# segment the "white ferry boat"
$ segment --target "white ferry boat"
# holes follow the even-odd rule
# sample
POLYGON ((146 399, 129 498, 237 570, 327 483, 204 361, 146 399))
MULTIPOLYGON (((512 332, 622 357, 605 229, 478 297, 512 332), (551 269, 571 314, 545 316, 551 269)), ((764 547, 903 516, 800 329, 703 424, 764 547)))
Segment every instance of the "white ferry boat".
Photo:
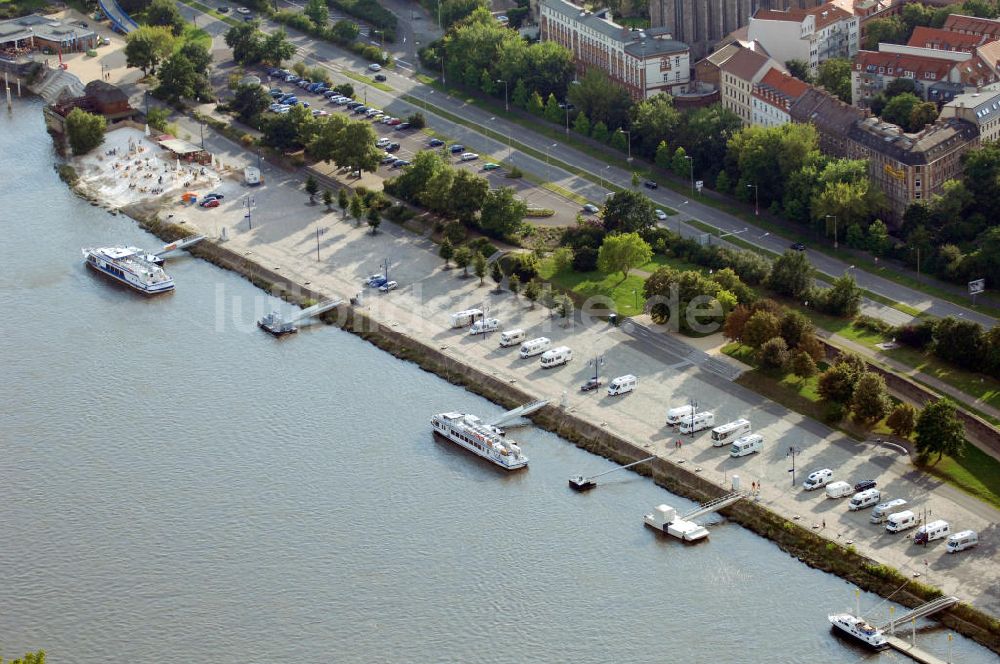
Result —
POLYGON ((878 650, 888 647, 888 641, 882 631, 871 625, 863 619, 847 613, 829 615, 828 618, 832 626, 874 649, 878 650))
POLYGON ((494 424, 485 423, 475 415, 451 412, 434 415, 430 420, 435 432, 475 454, 507 470, 512 470, 527 467, 528 459, 517 445, 511 441, 505 439, 503 430, 494 424))
POLYGON ((92 268, 144 294, 155 294, 174 290, 174 280, 157 265, 148 260, 145 252, 136 247, 106 247, 104 248, 86 248, 82 250, 85 262, 92 268))

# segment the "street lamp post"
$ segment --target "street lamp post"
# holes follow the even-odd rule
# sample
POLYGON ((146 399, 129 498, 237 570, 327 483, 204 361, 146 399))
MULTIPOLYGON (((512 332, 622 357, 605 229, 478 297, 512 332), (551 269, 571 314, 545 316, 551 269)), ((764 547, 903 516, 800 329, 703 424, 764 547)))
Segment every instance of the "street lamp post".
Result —
POLYGON ((565 112, 565 116, 566 120, 565 125, 565 132, 568 136, 569 130, 569 123, 568 125, 569 117, 569 105, 570 104, 566 103, 565 112))
POLYGON ((834 239, 833 246, 835 250, 838 248, 837 223, 837 215, 826 215, 826 219, 832 218, 834 223, 834 239))
POLYGON ((551 181, 550 164, 550 151, 558 146, 558 144, 554 143, 549 146, 550 150, 546 150, 545 156, 546 154, 546 175, 551 181))
POLYGON ((746 184, 747 188, 753 188, 755 192, 755 216, 759 216, 759 188, 758 184, 746 184))
POLYGON ((788 472, 792 473, 791 474, 792 487, 794 488, 796 484, 795 481, 795 457, 803 451, 799 448, 794 446, 789 446, 788 451, 785 457, 791 457, 792 465, 788 472))
POLYGON ((627 140, 628 152, 627 161, 632 162, 631 151, 631 131, 619 128, 618 131, 626 135, 627 140))
POLYGON ((693 172, 693 157, 684 154, 684 158, 689 162, 690 171, 691 193, 692 197, 694 197, 695 192, 693 172))
POLYGON ((509 112, 508 89, 508 81, 501 79, 497 79, 496 82, 504 84, 505 96, 505 112, 509 112))

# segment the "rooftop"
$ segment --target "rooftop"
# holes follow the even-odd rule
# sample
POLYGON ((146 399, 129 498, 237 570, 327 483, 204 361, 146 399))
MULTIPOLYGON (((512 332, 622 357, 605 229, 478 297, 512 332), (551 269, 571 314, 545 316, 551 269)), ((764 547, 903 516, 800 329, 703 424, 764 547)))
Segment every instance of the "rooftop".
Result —
POLYGON ((979 35, 986 35, 994 37, 1000 37, 1000 20, 973 17, 957 14, 951 14, 946 19, 942 29, 955 32, 967 32, 979 35))
POLYGON ((767 56, 748 49, 742 48, 735 53, 720 66, 720 69, 735 76, 740 79, 750 81, 771 59, 767 56))
POLYGON ((951 60, 903 53, 881 52, 860 50, 855 57, 854 64, 854 69, 861 72, 885 74, 891 76, 901 77, 909 73, 909 77, 925 80, 943 80, 958 63, 951 60), (884 70, 879 72, 880 66, 884 70))
POLYGON ((574 22, 580 24, 624 45, 624 50, 635 57, 647 57, 664 54, 687 51, 689 47, 685 43, 671 39, 671 32, 664 28, 652 28, 643 30, 633 29, 614 23, 610 9, 590 11, 567 0, 541 0, 541 6, 561 15, 574 22))
POLYGON ((753 94, 767 98, 783 100, 788 105, 800 97, 810 88, 808 84, 776 68, 772 67, 755 86, 753 94))
POLYGON ((822 5, 808 9, 802 9, 792 8, 784 11, 767 9, 760 9, 752 16, 756 20, 788 21, 802 24, 810 16, 814 17, 815 29, 819 30, 833 23, 847 19, 852 18, 853 12, 846 11, 832 2, 828 2, 822 5))
POLYGON ((977 124, 1000 117, 1000 91, 986 91, 956 95, 954 99, 946 104, 945 107, 959 109, 957 108, 969 109, 976 119, 971 121, 977 124))
POLYGON ((789 114, 793 121, 814 124, 821 132, 837 135, 844 135, 857 123, 865 118, 865 114, 862 110, 841 101, 824 90, 810 86, 789 108, 789 114))
POLYGON ((916 26, 907 45, 912 46, 953 51, 963 51, 970 52, 976 47, 988 40, 987 36, 956 32, 948 30, 921 26, 916 26))
POLYGON ((896 125, 882 122, 877 118, 869 118, 854 125, 848 133, 851 139, 868 147, 874 151, 892 158, 899 162, 909 165, 919 165, 931 163, 946 154, 976 138, 979 132, 973 124, 956 118, 949 118, 941 121, 916 134, 906 134, 896 125))
POLYGON ((75 39, 88 39, 95 36, 94 31, 88 28, 37 14, 32 14, 0 22, 0 43, 28 40, 33 36, 50 42, 66 42, 75 39))

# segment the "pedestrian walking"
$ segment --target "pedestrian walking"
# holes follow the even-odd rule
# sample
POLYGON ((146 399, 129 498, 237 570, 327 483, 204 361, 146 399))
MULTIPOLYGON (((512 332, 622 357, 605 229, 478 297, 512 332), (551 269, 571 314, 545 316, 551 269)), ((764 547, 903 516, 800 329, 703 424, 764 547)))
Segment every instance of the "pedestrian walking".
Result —
POLYGON ((825 529, 826 525, 825 520, 824 518, 822 521, 822 529, 825 529))

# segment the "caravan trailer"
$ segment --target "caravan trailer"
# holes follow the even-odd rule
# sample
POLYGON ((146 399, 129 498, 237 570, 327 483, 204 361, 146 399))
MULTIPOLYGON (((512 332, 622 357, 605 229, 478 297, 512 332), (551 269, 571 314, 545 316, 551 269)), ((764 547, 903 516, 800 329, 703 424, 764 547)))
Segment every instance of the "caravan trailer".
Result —
POLYGON ((451 328, 460 328, 468 326, 483 316, 483 311, 479 309, 472 309, 453 313, 451 316, 451 328))
POLYGON ((874 524, 879 524, 885 521, 889 514, 900 510, 898 509, 907 504, 906 500, 898 498, 876 505, 870 517, 870 522, 874 524))
POLYGON ((723 446, 729 441, 745 434, 749 434, 751 430, 751 425, 749 421, 741 418, 712 429, 711 436, 713 447, 719 447, 723 446))

